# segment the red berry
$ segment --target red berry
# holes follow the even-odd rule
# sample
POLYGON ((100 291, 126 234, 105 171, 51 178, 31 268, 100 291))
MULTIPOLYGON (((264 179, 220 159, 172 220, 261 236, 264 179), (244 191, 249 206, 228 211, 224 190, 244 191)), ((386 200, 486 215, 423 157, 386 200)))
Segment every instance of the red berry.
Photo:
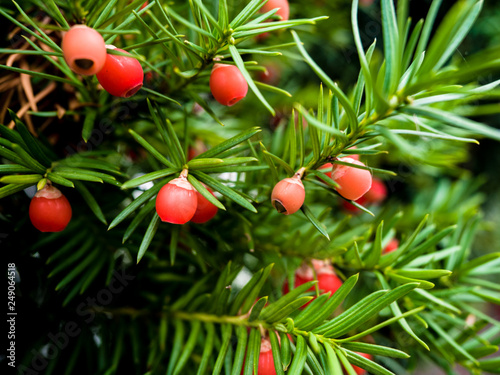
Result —
MULTIPOLYGON (((341 165, 336 165, 332 174, 332 179, 340 186, 337 189, 338 193, 347 199, 356 200, 362 196, 370 189, 372 182, 372 177, 370 171, 349 166, 341 165)), ((348 157, 340 158, 338 159, 341 161, 362 166, 366 166, 362 162, 348 157)))
MULTIPOLYGON (((316 271, 318 282, 318 287, 320 291, 324 293, 329 292, 334 293, 342 286, 342 282, 336 275, 332 266, 323 261, 317 260, 313 260, 313 265, 316 271)), ((313 270, 307 265, 305 264, 296 270, 295 275, 294 286, 296 288, 303 284, 314 280, 313 270)), ((284 294, 288 293, 289 287, 286 282, 284 285, 284 294)), ((315 287, 312 287, 308 290, 313 291, 315 287)), ((303 306, 306 307, 310 302, 303 306)))
POLYGON ((264 71, 259 72, 258 77, 259 81, 260 81, 267 84, 274 85, 278 83, 279 82, 281 73, 279 68, 276 65, 272 64, 268 64, 264 66, 266 70, 264 71))
MULTIPOLYGON (((258 364, 258 371, 257 375, 276 375, 276 371, 274 365, 274 359, 272 353, 272 347, 269 339, 262 339, 261 342, 260 352, 258 364)), ((241 373, 242 375, 244 372, 244 364, 241 373)), ((275 333, 270 333, 273 334, 275 333)))
POLYGON ((318 285, 319 289, 325 293, 330 291, 332 295, 342 286, 342 282, 336 275, 332 266, 326 266, 317 271, 318 285))
POLYGON ((375 177, 372 180, 372 185, 368 192, 364 194, 365 195, 361 198, 365 198, 368 203, 378 203, 382 201, 386 198, 387 194, 387 189, 384 183, 379 179, 375 177))
POLYGON ((322 172, 328 176, 328 177, 332 178, 333 169, 333 165, 332 163, 328 163, 323 165, 317 169, 322 172))
MULTIPOLYGON (((343 209, 348 212, 353 214, 357 214, 361 212, 361 210, 357 207, 352 204, 348 201, 343 200, 341 204, 342 204, 343 209)), ((355 202, 363 206, 365 206, 365 205, 367 202, 366 198, 363 195, 362 197, 356 200, 355 202)))
POLYGON ((383 253, 389 253, 396 250, 399 246, 399 240, 395 238, 392 238, 383 250, 383 253))
POLYGON ((266 13, 276 8, 279 8, 277 12, 274 14, 280 16, 282 21, 285 21, 289 19, 289 5, 288 0, 269 0, 260 8, 260 12, 262 13, 266 13))
MULTIPOLYGON (((196 193, 197 199, 197 207, 196 211, 194 215, 190 221, 199 224, 204 223, 208 221, 214 217, 218 213, 218 208, 213 204, 208 201, 202 194, 197 191, 196 193)), ((205 186, 209 191, 213 195, 214 195, 211 189, 205 186)))
POLYGON ((31 201, 29 209, 29 213, 30 219, 35 228, 42 232, 59 232, 65 229, 72 217, 72 211, 70 203, 60 190, 51 185, 46 184, 44 188, 37 192, 31 201))
POLYGON ((201 139, 196 139, 192 145, 188 149, 188 156, 187 154, 188 161, 203 153, 207 151, 207 147, 201 139))
POLYGON ((272 203, 278 212, 287 215, 293 214, 300 209, 304 202, 305 196, 305 190, 300 178, 295 176, 291 178, 286 178, 277 183, 273 189, 271 197, 272 203))
MULTIPOLYGON (((267 339, 262 339, 261 344, 260 353, 258 367, 258 375, 276 375, 276 372, 274 364, 274 359, 272 353, 272 349, 270 341, 267 339)), ((270 333, 273 334, 275 333, 270 333)))
POLYGON ((243 75, 237 67, 233 65, 221 64, 215 64, 212 70, 209 83, 210 89, 215 99, 221 104, 227 106, 231 106, 235 104, 245 97, 248 91, 248 85, 243 75))
MULTIPOLYGON (((352 367, 353 367, 357 375, 363 375, 367 374, 367 371, 357 366, 353 365, 352 367)), ((370 354, 358 352, 356 353, 370 360, 372 360, 372 356, 370 354)))
MULTIPOLYGON (((104 66, 97 75, 97 79, 104 89, 112 95, 127 98, 135 94, 143 85, 144 73, 141 65, 138 60, 132 57, 117 55, 107 54, 104 66)), ((128 52, 110 45, 106 47, 124 53, 128 53, 128 52)))
MULTIPOLYGON (((360 159, 360 155, 358 154, 348 154, 347 158, 348 157, 352 159, 357 160, 359 161, 360 159)), ((357 148, 356 146, 353 146, 348 148, 350 150, 358 149, 357 148)))
POLYGON ((103 37, 95 30, 84 25, 75 25, 63 36, 62 47, 64 57, 71 70, 79 74, 86 75, 92 75, 98 73, 104 66, 106 59, 106 47, 103 37))
POLYGON ((156 211, 162 221, 174 224, 183 224, 191 220, 197 209, 197 203, 196 190, 188 181, 186 177, 182 176, 173 180, 172 180, 161 188, 156 199, 156 211))

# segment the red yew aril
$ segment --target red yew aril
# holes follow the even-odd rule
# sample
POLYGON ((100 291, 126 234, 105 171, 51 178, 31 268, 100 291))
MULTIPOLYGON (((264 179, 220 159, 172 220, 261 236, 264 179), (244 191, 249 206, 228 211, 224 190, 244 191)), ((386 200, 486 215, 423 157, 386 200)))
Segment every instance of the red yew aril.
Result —
POLYGON ((372 180, 372 184, 371 188, 367 191, 362 198, 365 198, 367 202, 373 204, 378 203, 384 200, 387 196, 387 189, 384 183, 379 179, 375 177, 372 180))
POLYGON ((71 69, 78 74, 87 75, 92 75, 98 73, 104 66, 106 59, 106 47, 103 37, 95 30, 84 25, 75 25, 63 36, 62 43, 62 49, 64 58, 71 69))
POLYGON ((248 91, 248 85, 241 71, 235 65, 222 64, 216 63, 212 70, 209 83, 210 89, 215 99, 221 104, 227 106, 231 106, 235 104, 245 97, 248 91))
POLYGON ((295 176, 291 178, 286 178, 280 181, 274 186, 271 197, 272 203, 278 212, 287 215, 293 214, 300 209, 304 202, 305 198, 305 189, 299 176, 295 176))
POLYGON ((197 192, 185 176, 181 174, 179 178, 172 180, 161 188, 156 199, 156 211, 162 221, 174 224, 184 224, 193 218, 197 208, 197 192))
MULTIPOLYGON (((267 338, 261 340, 261 344, 258 365, 258 371, 257 375, 276 375, 276 371, 274 365, 274 360, 272 352, 272 347, 270 342, 267 338)), ((241 373, 243 375, 244 371, 244 364, 241 373)), ((273 334, 275 333, 270 333, 273 334)))
MULTIPOLYGON (((115 96, 127 98, 133 95, 143 86, 144 74, 142 66, 137 59, 128 56, 107 54, 105 63, 102 69, 97 74, 97 78, 99 82, 106 91, 115 96)), ((128 53, 128 52, 110 45, 105 47, 124 53, 128 53)))
POLYGON ((65 229, 72 217, 72 211, 70 203, 64 195, 55 187, 47 183, 44 188, 37 192, 32 199, 29 208, 29 214, 31 222, 35 228, 42 232, 59 232, 65 229))
MULTIPOLYGON (((213 204, 206 199, 202 194, 197 191, 196 193, 197 199, 197 208, 194 215, 190 221, 195 223, 200 224, 204 223, 212 219, 218 212, 218 208, 213 204)), ((214 195, 211 189, 205 186, 212 195, 214 195)))
MULTIPOLYGON (((331 292, 331 294, 335 293, 343 284, 336 274, 332 266, 323 261, 313 260, 313 265, 316 271, 319 290, 323 293, 331 292)), ((304 264, 295 271, 294 287, 296 288, 303 284, 314 280, 314 274, 312 269, 306 264, 304 264)), ((283 288, 284 294, 289 293, 289 288, 288 283, 285 283, 283 288)), ((308 290, 313 291, 315 287, 312 287, 308 290)), ((310 302, 304 305, 305 308, 310 302)))
POLYGON ((319 289, 324 293, 329 292, 333 295, 343 284, 341 280, 337 276, 334 271, 332 266, 328 266, 322 268, 317 272, 318 284, 319 289))
POLYGON ((258 77, 259 81, 263 82, 264 83, 272 85, 276 85, 279 82, 281 74, 279 67, 273 64, 267 64, 263 67, 267 70, 259 72, 258 77))
MULTIPOLYGON (((352 204, 348 201, 342 200, 342 203, 341 203, 344 210, 350 213, 355 214, 362 212, 359 208, 352 204)), ((363 195, 362 197, 356 200, 355 202, 363 206, 365 206, 365 205, 367 202, 366 198, 363 195)))
POLYGON ((333 168, 333 164, 331 163, 327 163, 323 165, 317 169, 328 176, 328 177, 332 178, 333 168))
POLYGON ((270 0, 262 6, 259 11, 262 13, 266 13, 274 9, 279 8, 275 15, 277 15, 281 17, 281 21, 285 21, 289 19, 289 5, 288 0, 270 0))
MULTIPOLYGON (((336 189, 340 195, 347 199, 356 200, 362 196, 370 189, 372 182, 372 176, 370 171, 354 167, 342 165, 335 165, 332 175, 332 180, 336 182, 340 187, 336 189)), ((346 157, 337 159, 341 161, 362 166, 366 166, 362 162, 348 157, 346 157)))
POLYGON ((396 238, 392 238, 383 250, 383 252, 384 254, 389 253, 396 250, 399 246, 399 240, 396 238))
MULTIPOLYGON (((366 375, 367 373, 367 371, 357 366, 353 365, 352 367, 353 367, 357 375, 366 375)), ((372 355, 365 353, 358 352, 356 353, 370 360, 374 359, 373 358, 372 355)))

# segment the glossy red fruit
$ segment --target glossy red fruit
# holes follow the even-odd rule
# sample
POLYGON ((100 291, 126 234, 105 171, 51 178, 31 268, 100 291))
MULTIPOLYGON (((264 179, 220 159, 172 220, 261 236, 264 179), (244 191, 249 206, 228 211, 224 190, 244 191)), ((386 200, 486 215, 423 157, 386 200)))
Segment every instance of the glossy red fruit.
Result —
POLYGON ((174 224, 183 224, 191 220, 195 213, 197 208, 197 201, 196 190, 188 181, 186 177, 182 176, 173 180, 172 180, 161 188, 156 199, 156 211, 162 221, 174 224))
MULTIPOLYGON (((357 375, 365 375, 369 373, 365 370, 357 366, 353 365, 353 367, 357 375)), ((370 360, 374 359, 373 358, 370 354, 358 352, 356 353, 370 360)))
MULTIPOLYGON (((337 188, 338 193, 347 199, 356 200, 362 196, 370 189, 372 182, 372 176, 370 171, 349 166, 341 165, 337 164, 334 168, 332 175, 332 180, 339 184, 339 188, 337 188)), ((348 157, 339 158, 339 160, 347 163, 365 166, 362 162, 348 157)))
POLYGON ((104 66, 106 59, 106 47, 103 37, 95 30, 84 25, 75 25, 63 36, 62 47, 64 57, 71 70, 79 74, 86 75, 92 75, 98 73, 104 66))
MULTIPOLYGON (((212 219, 218 212, 218 208, 207 200, 202 194, 197 191, 196 193, 197 199, 197 208, 193 216, 190 221, 199 224, 204 223, 212 219)), ((210 188, 205 186, 211 194, 215 196, 210 188)))
MULTIPOLYGON (((272 353, 272 348, 269 339, 262 339, 261 342, 260 352, 258 364, 258 371, 257 375, 276 375, 276 371, 274 365, 274 359, 272 353)), ((244 364, 241 373, 243 375, 244 371, 244 364)))
POLYGON ((282 21, 285 21, 289 19, 289 5, 288 0, 270 0, 260 8, 260 12, 262 13, 266 13, 274 9, 279 8, 279 10, 274 14, 280 16, 282 21))
POLYGON ((384 183, 379 179, 375 177, 372 180, 372 184, 371 188, 367 191, 362 198, 366 199, 367 203, 374 204, 382 202, 387 196, 387 189, 384 183))
POLYGON ((399 240, 395 238, 392 238, 383 250, 383 252, 384 254, 389 253, 396 250, 399 246, 399 240))
POLYGON ((248 85, 243 75, 237 67, 233 65, 222 64, 216 63, 212 70, 209 83, 210 89, 215 99, 221 104, 227 106, 231 106, 235 104, 245 97, 248 91, 248 85))
MULTIPOLYGON (((106 60, 103 68, 97 74, 97 78, 99 82, 106 91, 115 96, 127 98, 133 95, 143 86, 144 74, 142 66, 137 59, 128 56, 107 54, 106 60)), ((124 53, 128 53, 128 52, 110 45, 106 47, 124 53)))
POLYGON ((300 178, 296 176, 290 178, 286 178, 277 183, 273 189, 271 197, 272 203, 278 212, 287 215, 293 214, 300 209, 304 202, 305 198, 305 190, 300 178))
POLYGON ((29 213, 30 219, 35 228, 42 232, 59 232, 65 229, 72 217, 72 211, 70 203, 60 190, 51 185, 46 184, 44 188, 37 192, 31 201, 29 209, 29 213))

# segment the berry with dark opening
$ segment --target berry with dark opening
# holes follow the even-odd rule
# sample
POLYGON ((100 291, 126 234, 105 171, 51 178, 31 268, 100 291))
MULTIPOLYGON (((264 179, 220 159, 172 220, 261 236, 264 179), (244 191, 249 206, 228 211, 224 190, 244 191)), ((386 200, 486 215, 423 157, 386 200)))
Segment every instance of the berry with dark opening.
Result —
MULTIPOLYGON (((338 164, 334 167, 332 175, 332 180, 336 182, 340 187, 336 189, 340 195, 347 199, 356 200, 362 196, 370 189, 372 182, 372 174, 367 170, 338 164)), ((346 157, 337 159, 341 161, 362 166, 366 166, 362 162, 348 157, 346 157)))
POLYGON ((281 21, 285 21, 289 19, 289 5, 288 0, 270 0, 262 6, 259 11, 262 13, 266 13, 274 9, 279 8, 275 15, 277 15, 281 17, 281 21))
POLYGON ((71 69, 78 74, 87 75, 97 74, 104 66, 106 59, 106 47, 103 37, 95 30, 84 25, 75 25, 63 36, 62 45, 62 49, 64 58, 71 69))
POLYGON ((305 189, 299 176, 295 176, 291 178, 286 178, 278 182, 273 189, 271 197, 273 207, 275 207, 278 212, 287 215, 292 214, 299 210, 303 204, 305 199, 305 189))
POLYGON ((47 183, 44 188, 37 192, 31 201, 29 208, 29 213, 30 219, 35 228, 42 232, 59 232, 65 229, 72 217, 72 211, 70 203, 64 195, 55 187, 47 183))
MULTIPOLYGON (((194 215, 190 221, 199 224, 204 223, 212 219, 218 212, 218 208, 213 204, 206 199, 202 194, 197 191, 196 193, 197 199, 197 207, 196 211, 194 215)), ((215 196, 212 190, 205 186, 210 193, 215 196)))
POLYGON ((383 252, 384 254, 389 253, 396 250, 399 246, 399 240, 396 238, 392 238, 383 250, 383 252))
MULTIPOLYGON (((144 74, 142 66, 137 59, 128 56, 107 54, 104 66, 97 74, 97 79, 104 89, 112 95, 126 98, 130 97, 136 93, 143 85, 144 74)), ((105 47, 124 53, 128 53, 128 52, 110 45, 105 47)))
POLYGON ((231 106, 235 104, 245 97, 248 91, 248 85, 243 75, 237 67, 233 65, 215 63, 212 70, 209 83, 210 89, 215 99, 221 104, 227 106, 231 106))
POLYGON ((185 176, 181 174, 179 178, 172 180, 161 188, 156 199, 156 211, 162 221, 174 224, 184 224, 193 218, 197 208, 197 192, 185 176))

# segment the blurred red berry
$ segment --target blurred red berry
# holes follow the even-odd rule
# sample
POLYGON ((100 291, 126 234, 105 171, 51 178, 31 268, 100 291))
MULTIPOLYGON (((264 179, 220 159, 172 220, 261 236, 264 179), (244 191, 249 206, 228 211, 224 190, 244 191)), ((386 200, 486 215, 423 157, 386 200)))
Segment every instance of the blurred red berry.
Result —
POLYGON ((201 139, 196 139, 192 145, 188 148, 188 153, 187 158, 188 156, 188 161, 191 160, 197 156, 207 151, 207 147, 201 139))
POLYGON ((174 224, 183 224, 191 220, 195 213, 197 208, 197 192, 193 186, 188 181, 186 177, 182 176, 173 180, 172 180, 161 188, 156 199, 156 211, 162 221, 174 224))
POLYGON ((87 75, 92 75, 98 73, 104 66, 106 59, 106 47, 103 37, 95 30, 84 25, 76 25, 64 34, 62 41, 62 49, 64 58, 71 69, 78 74, 87 75))
POLYGON ((37 192, 32 199, 29 208, 29 216, 32 223, 35 228, 42 232, 59 232, 65 229, 72 217, 72 211, 70 203, 64 195, 55 187, 47 183, 44 188, 37 192))
MULTIPOLYGON (((353 365, 353 367, 357 375, 365 375, 369 373, 365 370, 357 366, 353 365)), ((358 352, 356 353, 370 360, 374 359, 373 358, 370 354, 358 352)))
MULTIPOLYGON (((97 78, 99 82, 106 91, 115 96, 127 98, 133 95, 143 86, 144 74, 142 67, 138 60, 132 57, 117 55, 107 54, 106 61, 103 67, 99 73, 97 73, 97 78)), ((112 49, 124 53, 128 53, 128 52, 113 46, 107 46, 108 49, 112 49)))
POLYGON ((304 202, 305 198, 305 190, 300 178, 296 176, 290 178, 286 178, 277 183, 273 189, 271 197, 272 203, 278 212, 287 215, 293 214, 300 209, 304 202))
POLYGON ((260 9, 261 14, 262 13, 266 13, 274 9, 279 8, 277 12, 274 14, 280 16, 282 21, 285 21, 289 19, 289 5, 288 0, 268 0, 260 9))
POLYGON ((382 202, 387 196, 387 189, 385 185, 379 178, 373 177, 372 182, 372 184, 369 190, 364 194, 363 198, 365 198, 367 202, 371 204, 378 203, 382 202))
POLYGON ((243 75, 237 67, 233 65, 222 64, 216 63, 212 70, 209 83, 210 89, 215 99, 221 104, 227 106, 231 106, 235 104, 245 97, 248 91, 248 85, 243 75))
POLYGON ((276 65, 272 64, 267 64, 263 66, 267 69, 264 71, 259 72, 258 76, 258 80, 266 84, 274 85, 278 83, 280 79, 281 74, 280 70, 276 65))
POLYGON ((383 250, 383 253, 389 253, 396 250, 399 246, 399 240, 395 238, 392 238, 383 250))
MULTIPOLYGON (((197 207, 195 213, 190 221, 199 224, 204 223, 212 219, 218 212, 218 208, 213 204, 206 199, 202 194, 197 191, 196 193, 197 199, 197 207)), ((205 186, 210 193, 214 195, 211 189, 205 186)))

